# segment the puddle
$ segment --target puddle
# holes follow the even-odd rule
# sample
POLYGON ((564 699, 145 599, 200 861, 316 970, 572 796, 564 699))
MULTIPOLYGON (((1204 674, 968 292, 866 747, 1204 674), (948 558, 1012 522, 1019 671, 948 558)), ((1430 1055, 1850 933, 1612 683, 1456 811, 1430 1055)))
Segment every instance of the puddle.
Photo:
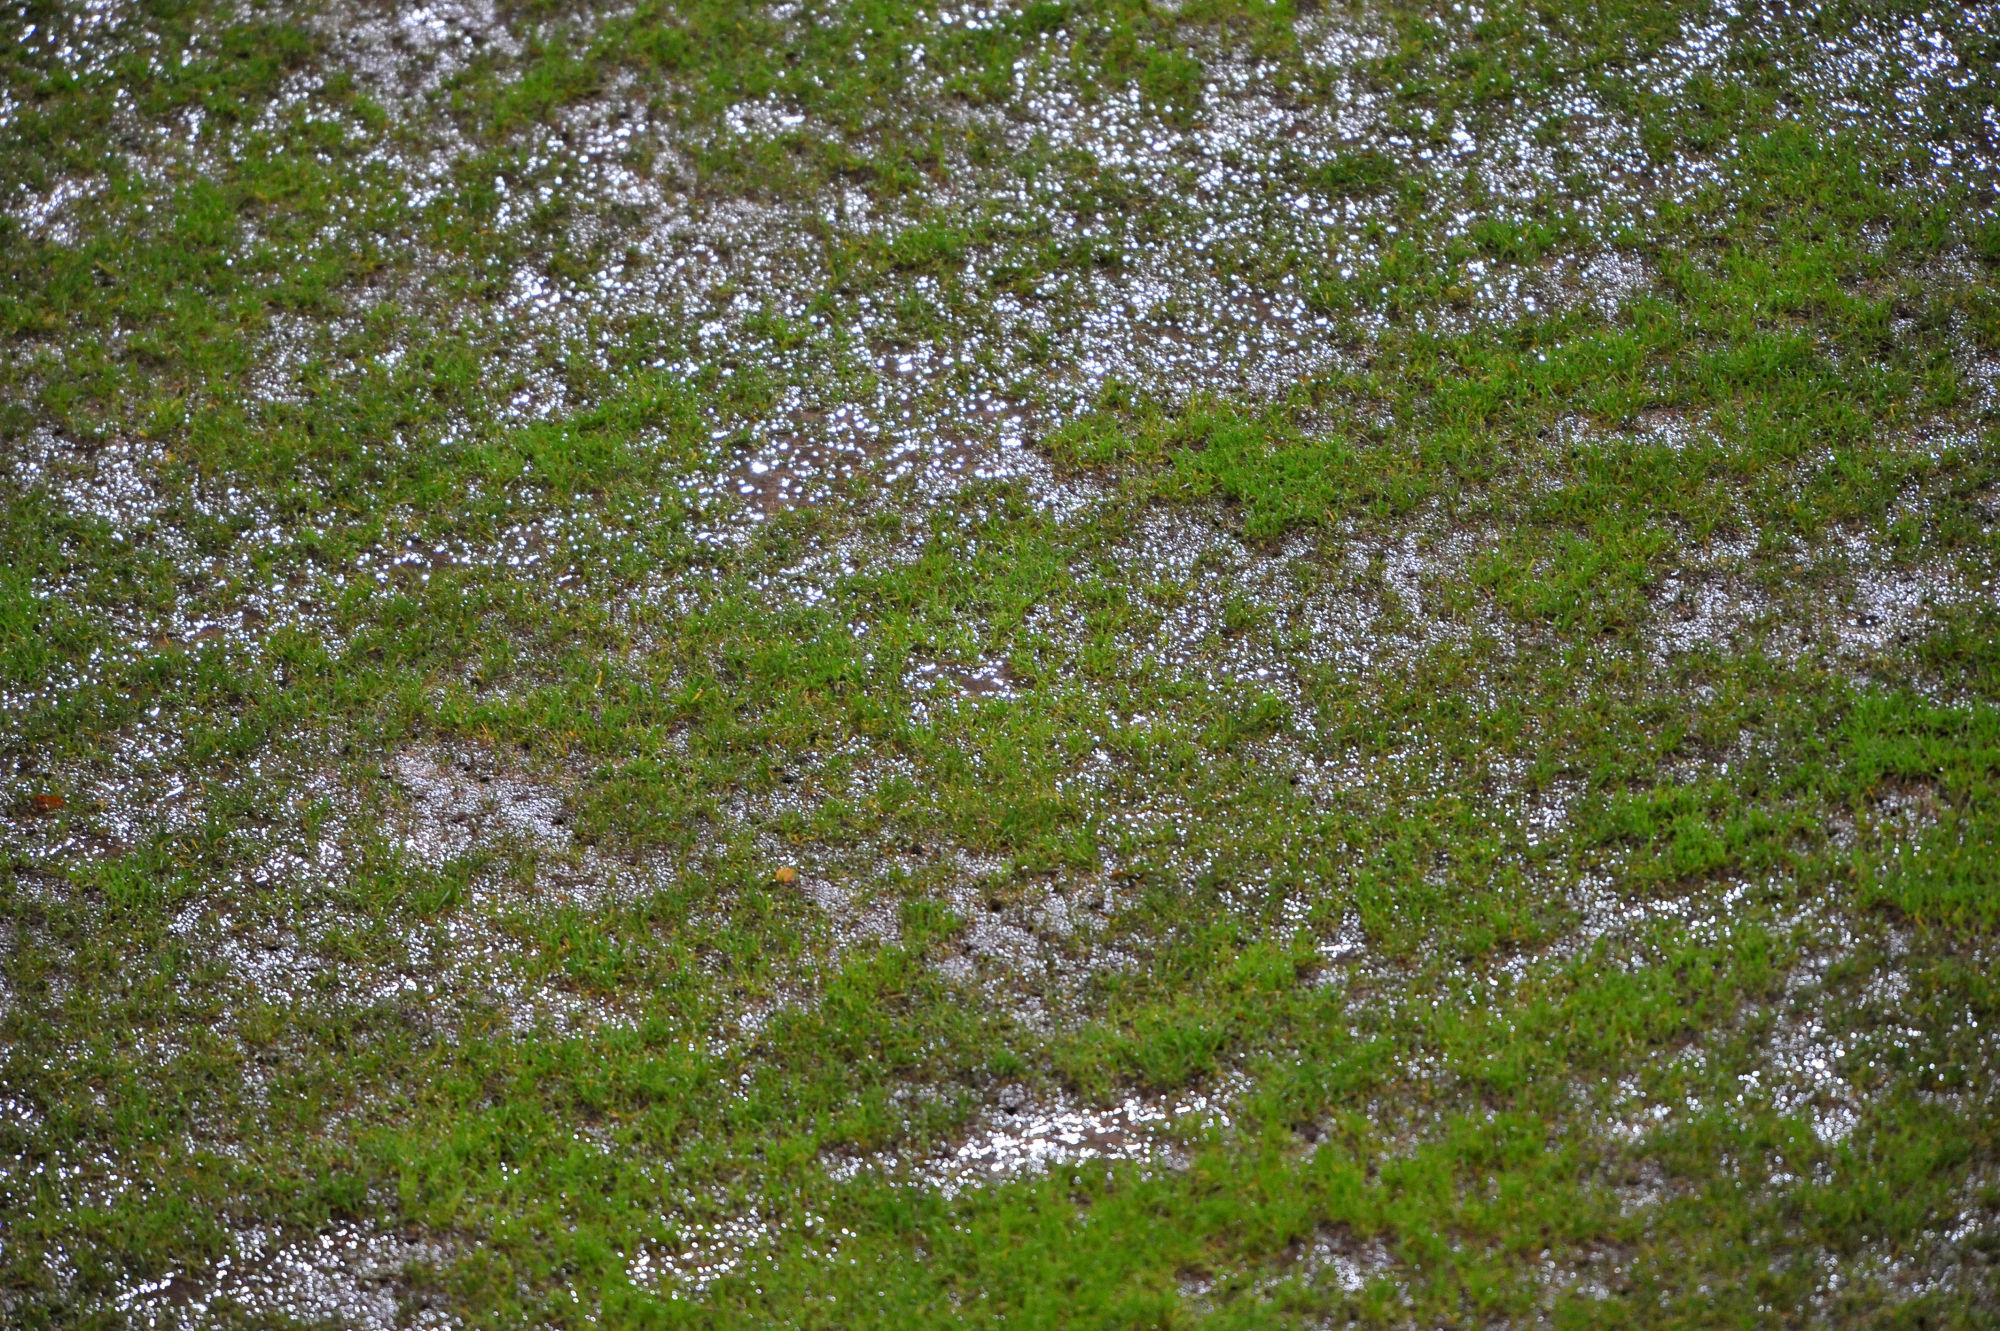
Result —
POLYGON ((1111 1108, 1093 1108, 1059 1096, 1039 1099, 1020 1086, 1003 1087, 996 1104, 976 1118, 967 1137, 947 1153, 920 1159, 846 1156, 826 1161, 829 1174, 838 1180, 874 1173, 950 1197, 966 1190, 1091 1162, 1139 1162, 1162 1168, 1183 1169, 1188 1162, 1182 1144, 1187 1137, 1230 1128, 1230 1106, 1246 1087, 1233 1081, 1212 1092, 1190 1092, 1176 1098, 1129 1097, 1111 1108))
POLYGON ((807 872, 799 881, 801 891, 825 913, 833 928, 833 958, 867 943, 895 946, 901 942, 901 926, 897 900, 891 897, 870 898, 863 892, 851 890, 837 878, 807 872))
MULTIPOLYGON (((1238 1306, 1253 1300, 1261 1303, 1282 1286, 1295 1283, 1322 1290, 1336 1290, 1344 1294, 1358 1294, 1374 1282, 1394 1278, 1397 1262, 1381 1236, 1362 1238, 1350 1227, 1343 1224, 1318 1226, 1309 1240, 1296 1242, 1277 1257, 1270 1270, 1257 1274, 1246 1291, 1231 1291, 1231 1303, 1238 1306)), ((1178 1285, 1182 1297, 1197 1315, 1213 1314, 1222 1310, 1213 1296, 1220 1282, 1209 1274, 1184 1274, 1178 1285)))
POLYGON ((1860 1123, 1865 1103, 1842 1069, 1851 1052, 1845 1039, 1827 1029, 1821 1017, 1808 1012, 1780 1023, 1768 1042, 1765 1055, 1766 1067, 1744 1075, 1744 1095, 1767 1094, 1778 1113, 1807 1115, 1815 1138, 1826 1145, 1836 1145, 1845 1140, 1860 1123))
POLYGON ((991 883, 961 880, 944 894, 964 926, 955 950, 935 963, 940 974, 1027 1029, 1048 1033, 1088 1020, 1092 990, 1099 977, 1138 968, 1143 941, 1128 937, 1112 923, 1121 901, 1118 880, 1099 878, 998 889, 991 883))
POLYGON ((627 1276, 636 1287, 664 1292, 672 1300, 702 1299, 717 1281, 732 1276, 753 1274, 782 1262, 797 1261, 815 1265, 833 1264, 853 1232, 810 1212, 788 1227, 775 1224, 755 1210, 715 1220, 678 1219, 672 1224, 677 1241, 672 1245, 641 1245, 627 1261, 627 1276))
POLYGON ((490 749, 465 746, 400 753, 385 767, 402 796, 403 825, 398 833, 402 849, 418 861, 436 867, 464 857, 477 847, 492 845, 497 838, 513 836, 550 852, 565 852, 572 842, 567 797, 560 786, 511 769, 490 749))
POLYGON ((1645 632, 1654 664, 1664 670, 1676 657, 1700 651, 1739 652, 1753 645, 1784 661, 1831 663, 1866 678, 1882 658, 1923 636, 1941 610, 1976 603, 1977 595, 1955 562, 1934 557, 1912 564, 1894 562, 1863 534, 1852 533, 1771 559, 1744 542, 1719 542, 1687 559, 1660 581, 1653 593, 1654 614, 1645 632))
POLYGON ((251 1318, 343 1327, 346 1331, 443 1331, 463 1325, 462 1320, 419 1291, 461 1254, 455 1244, 374 1231, 356 1225, 339 1225, 320 1233, 287 1240, 273 1231, 252 1229, 237 1236, 235 1251, 198 1276, 174 1272, 125 1289, 110 1302, 124 1325, 171 1329, 251 1318))
POLYGON ((1344 1226, 1321 1227, 1309 1243, 1300 1246, 1294 1268, 1299 1276, 1313 1284, 1328 1283, 1346 1293, 1358 1293, 1370 1283, 1389 1274, 1395 1265, 1392 1254, 1380 1237, 1363 1239, 1344 1226))
POLYGON ((395 105, 408 105, 433 96, 454 76, 479 59, 510 58, 519 56, 522 45, 495 5, 474 0, 435 0, 413 7, 348 1, 314 16, 313 23, 330 42, 332 58, 374 96, 395 105))
POLYGON ((982 657, 965 665, 922 659, 903 675, 902 683, 912 696, 911 717, 919 725, 930 723, 934 709, 1014 699, 1027 684, 1006 659, 982 657))

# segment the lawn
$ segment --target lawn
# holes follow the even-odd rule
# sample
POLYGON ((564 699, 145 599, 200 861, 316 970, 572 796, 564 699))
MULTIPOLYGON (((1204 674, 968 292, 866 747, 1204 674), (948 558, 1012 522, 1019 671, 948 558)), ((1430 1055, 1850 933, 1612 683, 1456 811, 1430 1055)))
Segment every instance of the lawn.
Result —
POLYGON ((2000 1298, 2000 5, 1612 1, 642 0, 618 6, 482 0, 16 0, 0 12, 0 1323, 46 1327, 1992 1327, 2000 1298))

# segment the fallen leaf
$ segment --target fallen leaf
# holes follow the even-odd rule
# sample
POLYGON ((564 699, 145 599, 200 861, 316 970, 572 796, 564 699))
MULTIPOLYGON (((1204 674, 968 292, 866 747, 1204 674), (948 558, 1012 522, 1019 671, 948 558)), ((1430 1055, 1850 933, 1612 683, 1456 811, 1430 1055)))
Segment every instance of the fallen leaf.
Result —
POLYGON ((783 866, 776 871, 775 878, 778 883, 788 885, 797 881, 798 871, 793 866, 783 866))
POLYGON ((30 797, 28 803, 32 811, 38 814, 45 814, 54 812, 64 807, 65 801, 61 796, 52 794, 37 794, 30 797))

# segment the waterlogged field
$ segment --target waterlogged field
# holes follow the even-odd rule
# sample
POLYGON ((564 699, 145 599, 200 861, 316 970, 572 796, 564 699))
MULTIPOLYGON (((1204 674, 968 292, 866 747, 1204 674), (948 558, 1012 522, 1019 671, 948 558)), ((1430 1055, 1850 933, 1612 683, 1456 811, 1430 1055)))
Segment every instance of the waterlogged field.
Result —
POLYGON ((1478 5, 1210 0, 638 0, 637 4, 8 0, 0 22, 0 1314, 6 1326, 1993 1326, 2000 1297, 2000 5, 1500 0, 1478 5))

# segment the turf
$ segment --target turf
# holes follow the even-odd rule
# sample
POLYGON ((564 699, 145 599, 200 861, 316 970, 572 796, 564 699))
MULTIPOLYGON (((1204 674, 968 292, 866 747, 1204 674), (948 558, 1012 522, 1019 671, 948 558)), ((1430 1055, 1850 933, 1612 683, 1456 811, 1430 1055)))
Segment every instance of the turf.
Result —
POLYGON ((0 749, 0 1319, 13 1326, 439 1326, 1986 1326, 2000 1316, 2000 599, 2000 14, 1899 5, 1102 1, 958 8, 894 1, 385 8, 149 2, 0 13, 0 749))

